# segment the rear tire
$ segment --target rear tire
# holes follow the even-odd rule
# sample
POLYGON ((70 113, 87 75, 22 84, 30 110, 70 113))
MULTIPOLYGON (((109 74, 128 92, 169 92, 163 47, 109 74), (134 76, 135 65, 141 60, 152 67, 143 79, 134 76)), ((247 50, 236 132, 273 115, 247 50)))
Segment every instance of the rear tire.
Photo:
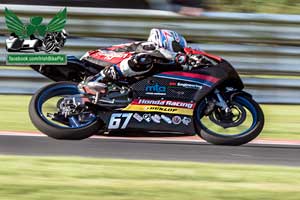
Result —
POLYGON ((261 132, 263 130, 264 124, 264 115, 262 110, 258 104, 252 98, 245 95, 237 95, 237 96, 233 98, 241 102, 246 107, 251 110, 252 117, 254 115, 255 115, 254 119, 255 119, 250 129, 243 133, 235 135, 226 135, 216 134, 208 128, 204 126, 201 122, 202 115, 203 116, 204 116, 203 112, 206 105, 206 103, 205 102, 201 102, 198 106, 196 110, 195 117, 195 122, 197 131, 199 136, 208 142, 217 145, 224 145, 237 146, 245 144, 251 141, 257 137, 261 132))
POLYGON ((103 127, 103 123, 97 120, 86 126, 85 127, 75 128, 60 127, 53 125, 42 116, 38 110, 38 107, 42 97, 42 95, 47 95, 51 96, 51 94, 46 94, 54 91, 63 90, 68 91, 73 94, 76 93, 77 88, 77 84, 70 82, 58 82, 49 85, 42 88, 37 92, 33 96, 30 103, 29 108, 29 115, 32 122, 37 129, 48 136, 52 138, 64 140, 80 140, 85 139, 97 133, 103 127))

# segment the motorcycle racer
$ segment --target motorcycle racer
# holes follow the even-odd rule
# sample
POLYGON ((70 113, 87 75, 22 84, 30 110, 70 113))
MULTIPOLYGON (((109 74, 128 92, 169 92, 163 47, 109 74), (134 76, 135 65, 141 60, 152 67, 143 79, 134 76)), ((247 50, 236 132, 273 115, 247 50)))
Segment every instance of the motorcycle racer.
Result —
POLYGON ((69 56, 67 66, 39 65, 30 66, 39 73, 56 81, 40 89, 32 98, 29 108, 29 114, 33 123, 40 131, 53 138, 59 139, 78 140, 84 139, 100 132, 152 131, 159 132, 182 133, 190 135, 198 134, 202 138, 211 143, 221 145, 240 145, 245 144, 257 137, 263 129, 264 123, 264 115, 259 105, 249 93, 243 91, 244 85, 238 73, 231 64, 224 59, 187 47, 185 40, 176 39, 175 33, 157 29, 147 42, 135 42, 128 44, 115 46, 88 52, 80 61, 74 56, 69 56), (168 36, 168 40, 164 39, 168 36))
POLYGON ((148 39, 146 42, 136 42, 118 45, 106 48, 87 52, 80 60, 105 67, 101 72, 94 76, 88 77, 86 81, 79 86, 87 92, 90 91, 105 93, 107 87, 106 83, 126 77, 134 77, 144 75, 152 70, 156 61, 157 60, 161 60, 174 65, 168 65, 167 71, 174 70, 190 70, 194 67, 210 62, 214 62, 210 58, 214 60, 221 61, 221 58, 207 54, 203 51, 195 50, 187 47, 187 43, 184 37, 175 31, 162 29, 152 29, 148 39))

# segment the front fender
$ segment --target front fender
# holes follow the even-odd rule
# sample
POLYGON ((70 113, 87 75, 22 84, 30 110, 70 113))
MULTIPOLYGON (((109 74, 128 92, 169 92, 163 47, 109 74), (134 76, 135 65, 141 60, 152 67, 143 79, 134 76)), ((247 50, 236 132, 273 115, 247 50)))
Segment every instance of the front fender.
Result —
POLYGON ((231 101, 233 101, 234 97, 239 95, 248 97, 252 99, 252 95, 250 93, 243 91, 229 91, 231 92, 226 92, 225 94, 226 98, 230 100, 231 101))

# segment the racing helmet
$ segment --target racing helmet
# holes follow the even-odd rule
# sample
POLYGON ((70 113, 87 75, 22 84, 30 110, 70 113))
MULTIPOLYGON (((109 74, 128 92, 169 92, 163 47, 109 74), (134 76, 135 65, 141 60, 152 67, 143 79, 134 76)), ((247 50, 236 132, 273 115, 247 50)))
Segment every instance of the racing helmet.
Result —
POLYGON ((155 43, 155 45, 173 52, 183 52, 183 49, 187 47, 187 43, 184 37, 178 33, 174 31, 162 29, 152 29, 149 36, 148 41, 151 42, 155 43))

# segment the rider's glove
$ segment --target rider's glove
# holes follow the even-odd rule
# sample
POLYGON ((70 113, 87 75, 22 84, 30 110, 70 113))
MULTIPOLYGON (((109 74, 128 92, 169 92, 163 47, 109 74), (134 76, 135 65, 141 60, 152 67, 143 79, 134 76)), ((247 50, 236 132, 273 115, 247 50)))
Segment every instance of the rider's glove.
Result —
POLYGON ((189 55, 188 64, 194 68, 202 66, 205 66, 211 64, 211 61, 207 58, 205 56, 201 55, 193 54, 195 55, 189 55))
POLYGON ((184 71, 189 71, 193 68, 188 64, 189 59, 187 55, 183 53, 178 53, 175 57, 175 63, 179 65, 183 68, 184 71))
POLYGON ((182 53, 179 53, 175 56, 175 60, 176 64, 183 65, 185 65, 187 63, 188 59, 186 54, 182 53))

